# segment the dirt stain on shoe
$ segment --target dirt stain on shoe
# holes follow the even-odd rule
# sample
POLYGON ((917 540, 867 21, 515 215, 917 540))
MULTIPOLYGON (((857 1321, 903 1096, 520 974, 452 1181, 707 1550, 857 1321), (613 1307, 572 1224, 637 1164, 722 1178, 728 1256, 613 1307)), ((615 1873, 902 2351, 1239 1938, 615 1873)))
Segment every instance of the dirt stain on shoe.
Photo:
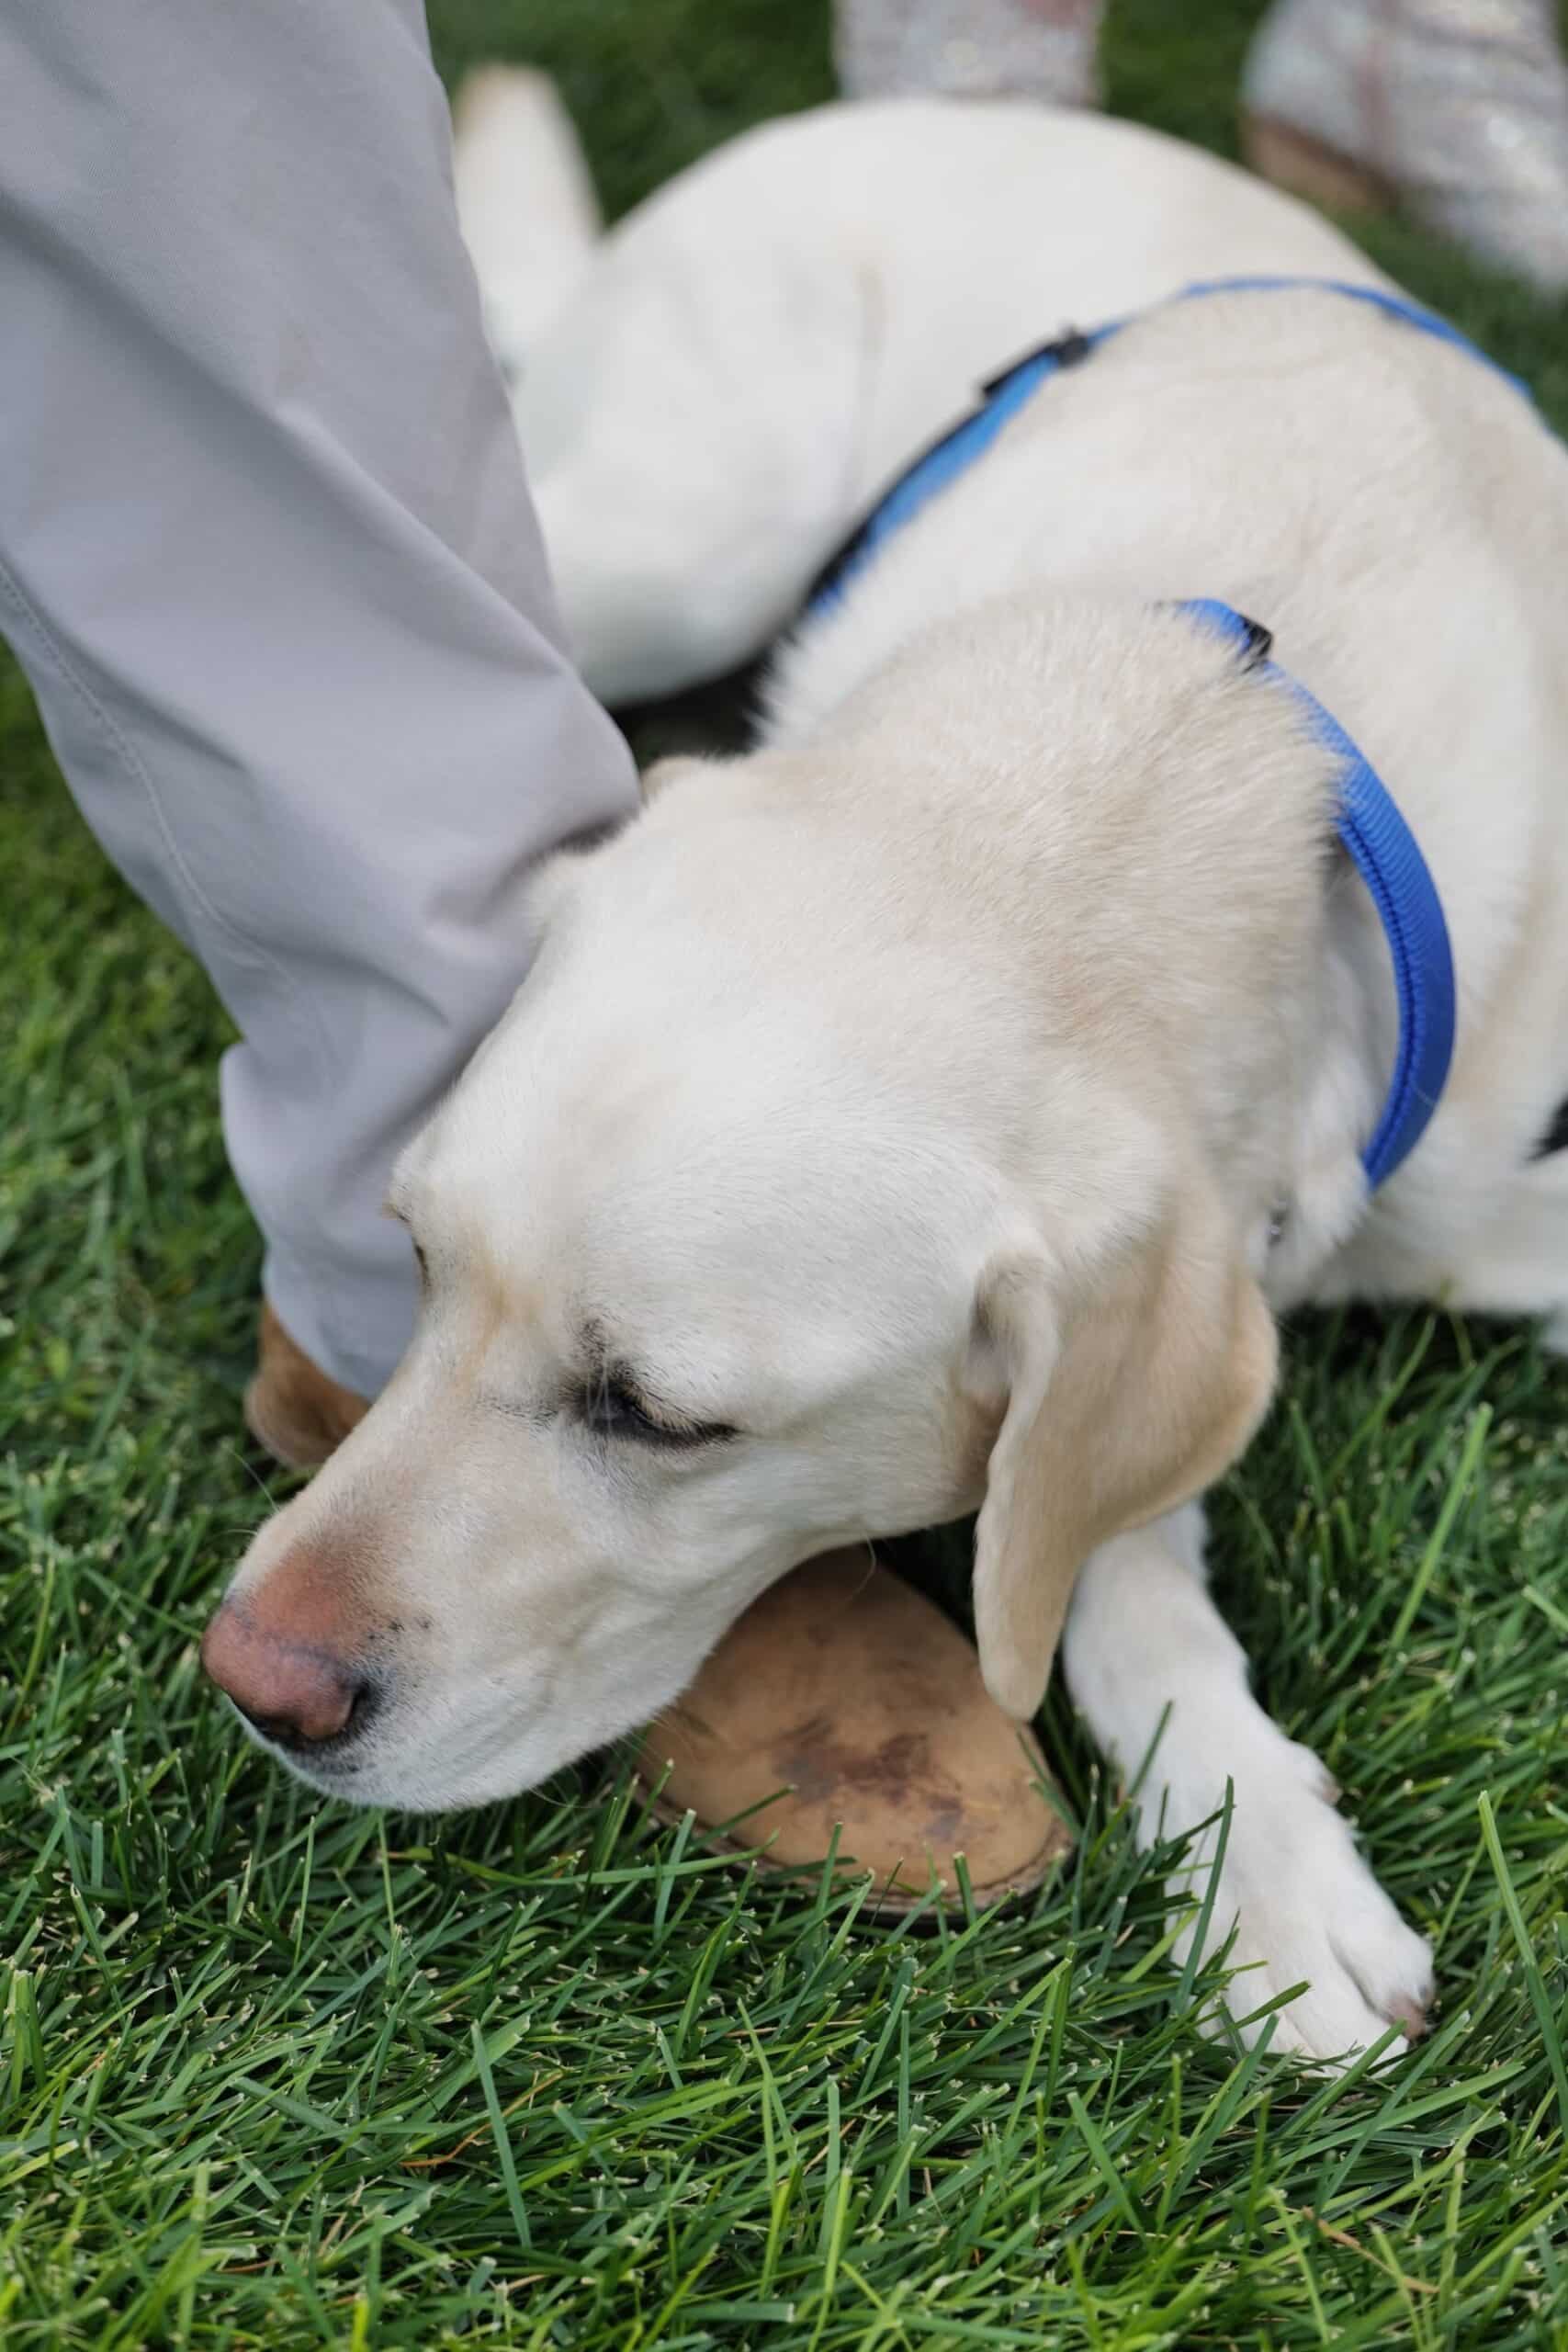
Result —
POLYGON ((925 1835, 934 1843, 957 1837, 964 1811, 956 1792, 931 1780, 931 1742, 925 1731, 898 1732, 868 1749, 836 1737, 829 1717, 817 1714, 782 1734, 773 1748, 780 1779, 806 1804, 837 1801, 846 1815, 854 1810, 856 1797, 862 1793, 903 1805, 915 1798, 925 1835))

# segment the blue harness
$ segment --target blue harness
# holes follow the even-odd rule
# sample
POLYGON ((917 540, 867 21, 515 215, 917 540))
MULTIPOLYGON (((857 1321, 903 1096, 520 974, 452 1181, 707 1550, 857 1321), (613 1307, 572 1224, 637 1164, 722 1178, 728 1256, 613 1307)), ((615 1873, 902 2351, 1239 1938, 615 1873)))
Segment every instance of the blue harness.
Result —
MULTIPOLYGON (((1398 1008, 1398 1046, 1390 1088, 1376 1126, 1361 1155, 1370 1191, 1381 1187, 1415 1148, 1438 1106, 1452 1059, 1455 1025, 1455 983, 1450 944, 1440 899, 1418 845, 1383 783, 1355 742, 1309 691, 1269 659, 1270 633, 1216 598, 1193 598, 1177 605, 1197 624, 1234 642, 1246 662, 1294 699, 1340 765, 1337 834, 1371 895, 1388 942, 1398 1008)), ((1132 322, 1122 318, 1086 334, 1071 334, 1027 355, 982 389, 981 403, 907 469, 831 562, 811 594, 807 609, 814 616, 834 605, 887 540, 987 449, 1010 420, 1052 376, 1086 359, 1132 322)), ((1325 280, 1258 277, 1197 283, 1170 299, 1178 302, 1224 293, 1310 290, 1333 291, 1461 349, 1529 398, 1529 390, 1437 314, 1375 288, 1325 280)))

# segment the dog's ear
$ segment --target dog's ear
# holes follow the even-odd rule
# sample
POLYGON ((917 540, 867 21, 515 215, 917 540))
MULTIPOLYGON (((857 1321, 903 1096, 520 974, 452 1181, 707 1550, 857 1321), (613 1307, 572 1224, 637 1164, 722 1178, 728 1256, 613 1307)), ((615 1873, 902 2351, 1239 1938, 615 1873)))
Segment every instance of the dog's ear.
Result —
POLYGON ((987 1270, 976 1304, 976 1348, 987 1357, 992 1395, 1005 1394, 1005 1410, 987 1465, 986 1496, 976 1529, 974 1590, 978 1646, 987 1688, 1011 1714, 1027 1719, 1041 1703, 1076 1578, 1089 1553, 1113 1536, 1178 1506, 1219 1476, 1242 1450, 1268 1408, 1278 1360, 1273 1317, 1213 1204, 1189 1201, 1156 1230, 1066 1282, 1043 1255, 1013 1254, 987 1270))

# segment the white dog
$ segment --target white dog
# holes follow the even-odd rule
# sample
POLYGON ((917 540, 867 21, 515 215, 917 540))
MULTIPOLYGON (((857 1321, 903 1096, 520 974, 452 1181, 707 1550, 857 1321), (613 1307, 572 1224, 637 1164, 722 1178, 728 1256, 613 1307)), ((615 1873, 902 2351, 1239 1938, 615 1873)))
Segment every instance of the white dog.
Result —
MULTIPOLYGON (((570 621, 602 692, 648 693, 721 670, 765 640, 882 482, 1021 346, 1134 311, 1131 324, 1034 390, 988 447, 877 548, 784 649, 755 753, 656 770, 645 815, 614 841, 547 871, 547 945, 516 1003, 399 1170, 392 1195, 428 1270, 419 1335, 391 1387, 313 1485, 259 1532, 229 1598, 256 1639, 305 1642, 356 1676, 365 1698, 345 1733, 287 1758, 331 1792, 434 1808, 512 1792, 657 1712, 756 1594, 812 1553, 979 1510, 975 1604, 987 1682, 1021 1716, 1039 1703, 1066 1600, 1066 1670, 1098 1742, 1135 1770, 1145 1834, 1191 1830, 1235 1792, 1212 1932, 1235 1932, 1245 2009, 1305 1978, 1278 2041, 1328 2055, 1420 2018, 1429 1961, 1360 1860, 1319 1764, 1267 1719, 1202 1580, 1200 1492, 1242 1449, 1270 1397, 1276 1308, 1303 1298, 1418 1295, 1568 1320, 1568 1153, 1539 1157, 1568 1084, 1568 462, 1521 393, 1470 353, 1348 293, 1300 288, 1165 300, 1189 280, 1258 270, 1382 284, 1331 229, 1234 169, 1130 127, 1030 108, 909 105, 829 110, 755 134, 684 177, 575 266, 557 317, 527 320, 518 401, 570 621), (1420 1145, 1373 1197, 1363 1159, 1404 1049, 1389 937, 1336 832, 1348 763, 1244 626, 1181 604, 1220 598, 1273 631, 1277 659, 1348 729, 1393 790, 1441 895, 1458 980, 1458 1051, 1420 1145)), ((477 256, 485 274, 509 109, 537 110, 537 90, 491 83, 463 165, 477 256)))

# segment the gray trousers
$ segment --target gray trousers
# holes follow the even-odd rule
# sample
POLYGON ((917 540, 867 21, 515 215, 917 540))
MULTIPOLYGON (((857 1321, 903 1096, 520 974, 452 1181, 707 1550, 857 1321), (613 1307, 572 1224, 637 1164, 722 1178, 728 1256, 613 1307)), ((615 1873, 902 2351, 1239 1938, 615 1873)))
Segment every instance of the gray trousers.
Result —
POLYGON ((56 755, 91 827, 130 883, 200 957, 243 1036, 221 1064, 222 1116, 231 1162, 266 1239, 265 1291, 290 1332, 338 1380, 372 1393, 393 1368, 412 1323, 413 1277, 406 1235, 378 1212, 392 1156, 508 1002, 533 952, 521 892, 541 853, 626 810, 636 791, 626 747, 572 672, 451 195, 447 113, 414 0, 0 0, 0 624, 30 676, 56 755))

